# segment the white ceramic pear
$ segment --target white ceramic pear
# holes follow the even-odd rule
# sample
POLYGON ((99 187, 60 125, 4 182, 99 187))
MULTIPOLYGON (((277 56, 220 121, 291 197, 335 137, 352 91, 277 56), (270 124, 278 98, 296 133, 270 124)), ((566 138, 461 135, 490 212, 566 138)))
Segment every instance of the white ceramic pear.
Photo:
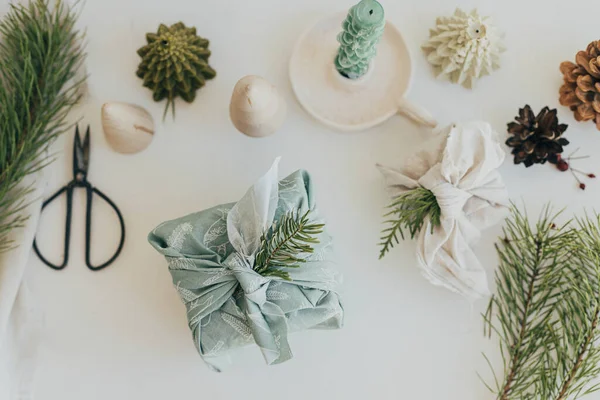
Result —
POLYGON ((276 132, 282 125, 285 119, 287 107, 285 101, 277 88, 264 78, 255 75, 251 75, 243 78, 237 83, 233 91, 230 106, 230 117, 235 127, 241 132, 251 137, 263 137, 268 136, 276 132))
POLYGON ((133 104, 118 102, 111 102, 103 104, 101 114, 102 124, 106 139, 111 147, 116 151, 120 153, 129 154, 140 152, 149 146, 154 136, 154 120, 148 111, 141 107, 133 104))

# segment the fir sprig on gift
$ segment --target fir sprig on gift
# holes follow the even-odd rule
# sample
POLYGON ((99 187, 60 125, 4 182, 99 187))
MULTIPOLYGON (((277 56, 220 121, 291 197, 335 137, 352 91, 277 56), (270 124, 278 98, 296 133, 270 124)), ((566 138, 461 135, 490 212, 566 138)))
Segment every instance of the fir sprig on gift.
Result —
POLYGON ((398 234, 404 241, 405 237, 404 229, 408 231, 412 240, 423 226, 425 222, 426 218, 430 218, 432 230, 441 224, 441 210, 433 192, 422 187, 418 187, 410 190, 394 198, 389 206, 386 206, 390 211, 383 216, 390 219, 383 222, 389 226, 383 230, 380 245, 381 246, 380 259, 384 257, 399 241, 398 234))
POLYGON ((8 12, 0 22, 0 217, 0 251, 5 251, 15 246, 9 239, 9 234, 12 230, 23 226, 28 216, 24 212, 32 186, 22 186, 22 180, 47 165, 51 161, 45 151, 55 138, 70 128, 65 121, 70 110, 80 99, 83 80, 75 81, 76 73, 83 61, 82 36, 75 27, 77 15, 60 1, 56 1, 54 7, 50 7, 48 0, 32 0, 26 5, 11 4, 8 12))
POLYGON ((262 235, 260 248, 256 255, 254 270, 261 275, 277 277, 290 281, 289 272, 282 270, 286 268, 299 268, 301 264, 306 262, 306 255, 314 253, 313 245, 319 243, 317 236, 323 232, 324 224, 318 224, 310 221, 310 209, 302 215, 298 212, 290 211, 283 215, 279 220, 274 222, 270 229, 262 235))
POLYGON ((496 276, 497 293, 492 299, 484 316, 486 334, 496 333, 500 339, 500 348, 503 361, 502 375, 494 373, 494 385, 487 385, 502 400, 521 399, 544 400, 574 400, 599 388, 589 383, 598 375, 600 358, 598 319, 600 308, 600 219, 582 218, 573 229, 570 223, 560 226, 555 222, 560 213, 552 213, 548 206, 533 228, 527 216, 513 207, 512 217, 508 219, 502 242, 497 247, 500 263, 496 276))

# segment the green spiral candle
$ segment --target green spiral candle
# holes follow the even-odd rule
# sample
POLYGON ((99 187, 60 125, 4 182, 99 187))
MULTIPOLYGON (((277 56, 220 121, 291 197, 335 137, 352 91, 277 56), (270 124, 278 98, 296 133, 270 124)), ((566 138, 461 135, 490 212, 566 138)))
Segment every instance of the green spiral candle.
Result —
POLYGON ((342 25, 343 31, 338 35, 337 39, 340 43, 340 47, 335 60, 336 67, 340 74, 351 79, 357 79, 364 75, 368 70, 369 64, 376 54, 376 47, 384 32, 385 22, 384 10, 381 4, 375 0, 362 0, 350 9, 349 13, 342 25))

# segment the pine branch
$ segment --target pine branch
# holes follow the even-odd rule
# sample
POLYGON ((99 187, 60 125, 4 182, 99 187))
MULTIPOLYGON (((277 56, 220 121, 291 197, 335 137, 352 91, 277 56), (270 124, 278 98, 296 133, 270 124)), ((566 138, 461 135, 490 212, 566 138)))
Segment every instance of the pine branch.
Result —
MULTIPOLYGON (((580 346, 579 351, 575 356, 575 362, 572 367, 568 372, 560 386, 560 390, 556 400, 563 400, 567 399, 577 378, 581 379, 583 377, 578 377, 579 371, 581 371, 587 356, 589 356, 590 351, 590 347, 597 335, 597 331, 599 314, 600 309, 596 305, 595 307, 592 320, 590 326, 585 333, 583 337, 583 342, 580 346)), ((594 378, 596 374, 589 377, 590 380, 594 378)), ((599 360, 597 358, 595 364, 597 364, 599 360)))
POLYGON ((600 372, 599 324, 600 312, 600 220, 593 222, 588 218, 578 220, 577 228, 570 228, 570 222, 558 228, 555 221, 559 214, 555 214, 547 207, 534 228, 530 226, 527 215, 521 213, 513 206, 512 215, 504 231, 505 237, 497 247, 500 263, 496 276, 497 293, 492 299, 484 317, 487 333, 496 332, 500 339, 501 352, 504 362, 502 383, 496 385, 497 398, 501 400, 523 399, 540 400, 574 400, 599 388, 589 384, 600 372))
POLYGON ((75 29, 76 15, 60 1, 51 10, 47 0, 32 0, 26 5, 11 5, 8 13, 0 22, 0 105, 0 180, 0 253, 15 246, 9 239, 9 234, 12 230, 23 226, 29 216, 23 214, 27 204, 25 200, 34 187, 22 187, 22 180, 46 166, 50 162, 45 153, 52 141, 67 129, 66 118, 69 111, 80 99, 79 88, 83 81, 73 82, 76 73, 85 58, 81 45, 82 35, 75 29))
POLYGON ((264 276, 269 276, 278 277, 285 280, 290 280, 289 272, 282 271, 282 268, 299 268, 302 263, 307 262, 303 256, 314 252, 312 245, 320 242, 316 236, 322 233, 324 224, 319 224, 311 223, 309 217, 310 209, 304 215, 291 211, 285 214, 277 221, 272 226, 261 238, 261 246, 256 255, 254 270, 264 276))
POLYGON ((549 360, 548 369, 556 369, 558 378, 556 386, 556 392, 551 399, 564 400, 580 397, 582 393, 587 394, 597 390, 595 386, 589 387, 589 383, 600 373, 600 350, 597 346, 600 335, 599 323, 600 313, 600 220, 597 215, 594 221, 588 217, 578 220, 577 240, 571 244, 573 257, 569 266, 569 288, 559 309, 560 335, 557 342, 563 350, 563 355, 555 360, 549 360))
POLYGON ((551 351, 545 345, 549 343, 547 326, 552 325, 552 312, 560 286, 561 268, 569 255, 568 244, 573 237, 572 230, 565 226, 558 228, 554 222, 557 215, 546 209, 534 228, 530 226, 527 216, 513 207, 512 218, 507 221, 502 242, 496 246, 500 261, 496 276, 497 294, 491 299, 488 311, 484 317, 488 332, 494 331, 500 336, 501 348, 504 361, 504 380, 497 390, 498 399, 505 400, 523 398, 530 392, 538 372, 545 359, 546 351, 551 351), (497 321, 493 321, 494 314, 497 321))
POLYGON ((394 198, 391 204, 387 208, 391 210, 383 216, 392 218, 385 221, 389 226, 383 230, 380 244, 381 250, 379 258, 383 258, 399 241, 398 234, 405 240, 404 230, 407 229, 412 240, 421 229, 425 222, 426 218, 429 218, 432 230, 441 224, 441 210, 434 194, 430 190, 420 187, 408 191, 394 198))

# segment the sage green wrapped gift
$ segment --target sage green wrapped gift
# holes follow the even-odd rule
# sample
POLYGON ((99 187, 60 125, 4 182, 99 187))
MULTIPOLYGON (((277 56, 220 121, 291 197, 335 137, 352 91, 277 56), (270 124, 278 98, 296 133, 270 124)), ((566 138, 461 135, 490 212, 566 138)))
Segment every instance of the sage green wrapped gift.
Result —
POLYGON ((255 256, 260 249, 262 236, 278 221, 291 211, 303 216, 310 209, 311 222, 318 220, 310 177, 306 171, 297 171, 279 182, 277 174, 278 158, 271 168, 246 194, 239 202, 222 205, 161 224, 149 234, 149 241, 167 260, 173 283, 186 307, 188 321, 196 347, 205 361, 216 370, 217 360, 234 348, 256 343, 268 364, 277 364, 293 358, 287 337, 290 333, 307 329, 337 329, 343 325, 343 309, 336 289, 339 280, 330 260, 331 238, 324 232, 318 235, 318 243, 312 243, 312 253, 307 253, 296 268, 286 268, 288 280, 274 276, 263 276, 254 270, 255 256))

